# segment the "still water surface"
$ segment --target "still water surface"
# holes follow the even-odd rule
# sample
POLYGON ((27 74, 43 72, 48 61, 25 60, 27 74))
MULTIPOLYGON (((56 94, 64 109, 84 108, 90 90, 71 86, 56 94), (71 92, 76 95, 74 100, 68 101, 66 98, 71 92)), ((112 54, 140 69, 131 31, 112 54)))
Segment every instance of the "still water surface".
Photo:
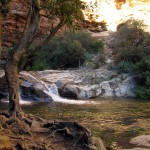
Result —
MULTIPOLYGON (((53 102, 49 103, 38 102, 34 102, 30 104, 22 105, 22 109, 27 113, 32 114, 51 120, 52 120, 75 121, 83 125, 89 129, 93 134, 95 136, 102 137, 104 140, 107 146, 110 146, 113 142, 117 142, 119 146, 121 146, 125 148, 129 148, 133 146, 128 143, 131 137, 134 137, 138 135, 145 134, 150 134, 150 101, 125 100, 115 99, 95 99, 96 103, 94 104, 84 104, 80 105, 70 104, 66 104, 53 102)), ((0 109, 6 109, 8 104, 6 103, 0 102, 0 109)))

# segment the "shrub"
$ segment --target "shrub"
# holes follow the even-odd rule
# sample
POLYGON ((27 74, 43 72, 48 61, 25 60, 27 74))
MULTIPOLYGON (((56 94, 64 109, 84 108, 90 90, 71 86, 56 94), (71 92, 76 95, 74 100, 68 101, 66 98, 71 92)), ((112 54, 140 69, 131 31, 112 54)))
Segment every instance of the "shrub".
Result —
POLYGON ((145 32, 146 26, 142 21, 136 20, 129 20, 124 23, 123 24, 118 30, 112 43, 112 47, 114 47, 114 53, 117 54, 125 50, 141 50, 145 48, 150 46, 150 37, 149 33, 145 32))
MULTIPOLYGON (((90 61, 92 56, 96 54, 102 54, 103 52, 103 43, 100 41, 98 41, 92 37, 89 33, 77 32, 70 32, 72 33, 67 33, 62 37, 58 37, 53 39, 39 51, 33 59, 33 65, 32 65, 29 67, 33 70, 37 70, 50 69, 50 68, 55 69, 62 69, 78 67, 78 66, 84 64, 82 63, 86 62, 87 56, 89 57, 90 55, 90 61), (44 62, 42 61, 45 60, 44 62)), ((27 65, 26 68, 28 67, 29 68, 27 65)))
POLYGON ((133 65, 133 64, 127 61, 120 61, 119 64, 116 65, 117 72, 120 73, 128 73, 132 71, 133 65))
POLYGON ((28 70, 32 70, 31 69, 35 71, 39 70, 43 70, 48 69, 48 65, 46 61, 38 61, 34 62, 34 67, 32 68, 28 68, 28 70))
POLYGON ((138 22, 134 20, 129 20, 124 25, 119 28, 117 33, 116 35, 118 36, 113 43, 115 48, 117 49, 116 54, 116 68, 120 73, 124 73, 131 72, 135 75, 137 75, 136 79, 137 85, 138 85, 137 90, 135 93, 138 98, 150 100, 150 34, 144 31, 145 26, 142 22, 138 22))
POLYGON ((139 99, 150 100, 150 88, 146 89, 148 88, 142 87, 138 87, 138 88, 135 93, 137 98, 139 99))

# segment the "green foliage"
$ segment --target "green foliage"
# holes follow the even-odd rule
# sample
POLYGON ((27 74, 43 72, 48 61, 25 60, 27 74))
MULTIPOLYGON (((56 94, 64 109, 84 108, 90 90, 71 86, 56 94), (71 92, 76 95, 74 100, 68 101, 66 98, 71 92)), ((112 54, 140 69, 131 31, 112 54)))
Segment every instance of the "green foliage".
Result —
POLYGON ((133 68, 133 64, 127 61, 120 61, 116 66, 116 68, 119 74, 120 73, 126 73, 131 72, 131 71, 133 68))
POLYGON ((150 100, 150 88, 142 87, 138 87, 135 94, 137 95, 135 96, 139 99, 148 100, 150 100))
POLYGON ((131 137, 139 135, 140 133, 143 129, 136 126, 131 127, 129 128, 125 131, 124 136, 129 137, 131 137))
POLYGON ((102 42, 103 41, 94 41, 91 45, 91 49, 92 51, 90 52, 95 53, 99 53, 97 52, 102 53, 104 52, 102 51, 104 46, 102 42))
POLYGON ((126 24, 119 29, 117 34, 118 36, 119 37, 115 39, 118 40, 118 44, 114 44, 116 49, 122 49, 115 52, 117 52, 116 67, 119 72, 124 73, 132 72, 135 75, 137 75, 136 80, 138 87, 136 93, 136 97, 143 99, 145 99, 150 100, 150 53, 150 34, 144 31, 145 26, 142 22, 138 22, 133 20, 130 20, 126 22, 126 24))
POLYGON ((137 73, 141 73, 146 72, 146 75, 148 71, 149 73, 150 69, 150 55, 149 55, 145 57, 143 57, 143 59, 136 63, 135 68, 135 69, 137 73))
POLYGON ((144 58, 139 62, 137 63, 136 64, 134 68, 134 72, 135 70, 136 74, 140 74, 141 75, 137 78, 137 82, 139 86, 137 89, 136 93, 136 97, 141 99, 150 100, 150 56, 148 56, 144 58))
MULTIPOLYGON (((64 69, 72 67, 78 67, 90 59, 91 61, 91 57, 95 54, 102 54, 103 52, 103 45, 101 41, 96 41, 95 38, 94 40, 90 34, 81 32, 70 32, 72 33, 67 33, 62 37, 55 38, 53 39, 39 51, 33 60, 33 65, 32 65, 29 67, 33 70, 38 70, 51 69, 49 68, 56 69, 64 69), (43 63, 43 59, 44 61, 45 59, 44 64, 43 63)), ((99 65, 94 66, 97 68, 98 66, 99 65)))
POLYGON ((42 9, 46 10, 46 14, 50 19, 59 18, 64 21, 65 24, 73 26, 72 25, 73 21, 76 20, 80 20, 84 18, 83 16, 82 9, 84 9, 84 3, 79 0, 74 0, 76 1, 72 0, 46 0, 42 2, 41 3, 41 9, 42 9))
POLYGON ((38 61, 34 63, 34 67, 32 69, 31 66, 27 66, 26 70, 28 71, 33 70, 35 71, 40 70, 44 70, 48 68, 46 61, 39 61, 38 59, 38 61))
POLYGON ((114 48, 114 53, 119 53, 125 50, 141 50, 145 48, 150 46, 150 41, 149 43, 150 37, 149 33, 143 31, 145 30, 147 26, 141 21, 137 20, 129 20, 124 23, 123 22, 121 26, 118 30, 116 34, 116 38, 113 40, 112 45, 114 48))

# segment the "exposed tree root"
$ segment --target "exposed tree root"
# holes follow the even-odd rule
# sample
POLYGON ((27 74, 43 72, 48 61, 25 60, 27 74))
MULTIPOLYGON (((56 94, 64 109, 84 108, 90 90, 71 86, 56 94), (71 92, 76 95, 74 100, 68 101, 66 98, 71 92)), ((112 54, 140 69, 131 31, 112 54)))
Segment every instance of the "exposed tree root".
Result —
POLYGON ((77 146, 75 145, 80 144, 88 148, 91 143, 91 135, 89 131, 82 126, 78 124, 75 122, 54 122, 52 123, 48 123, 43 125, 43 127, 48 128, 53 131, 52 132, 51 135, 46 137, 45 140, 45 141, 49 138, 54 137, 55 139, 55 136, 57 133, 65 138, 69 137, 70 138, 73 140, 73 146, 77 146))
MULTIPOLYGON (((39 149, 43 150, 56 149, 59 147, 63 148, 63 147, 67 150, 69 150, 71 146, 73 150, 86 150, 90 149, 91 141, 91 135, 89 131, 82 126, 75 122, 58 122, 60 121, 54 122, 50 122, 41 118, 31 115, 24 115, 21 117, 16 115, 16 117, 12 116, 8 118, 9 117, 4 117, 7 115, 0 115, 0 123, 2 126, 2 130, 5 136, 8 131, 8 138, 9 138, 12 145, 10 146, 20 149, 39 149), (40 131, 41 130, 47 130, 47 132, 34 132, 34 130, 40 131)), ((0 132, 1 134, 1 129, 0 132)))

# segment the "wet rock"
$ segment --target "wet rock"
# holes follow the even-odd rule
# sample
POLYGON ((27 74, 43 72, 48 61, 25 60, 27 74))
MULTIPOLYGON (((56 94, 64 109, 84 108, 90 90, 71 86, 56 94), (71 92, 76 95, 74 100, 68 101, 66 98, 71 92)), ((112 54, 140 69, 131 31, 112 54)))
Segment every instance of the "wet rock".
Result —
POLYGON ((66 85, 65 87, 60 90, 59 91, 60 96, 68 98, 77 99, 78 94, 78 90, 77 86, 71 85, 66 85))
POLYGON ((20 92, 21 98, 30 100, 43 101, 52 101, 52 98, 43 91, 45 90, 49 90, 47 89, 46 89, 45 85, 41 83, 31 83, 27 81, 22 81, 20 84, 20 92))

